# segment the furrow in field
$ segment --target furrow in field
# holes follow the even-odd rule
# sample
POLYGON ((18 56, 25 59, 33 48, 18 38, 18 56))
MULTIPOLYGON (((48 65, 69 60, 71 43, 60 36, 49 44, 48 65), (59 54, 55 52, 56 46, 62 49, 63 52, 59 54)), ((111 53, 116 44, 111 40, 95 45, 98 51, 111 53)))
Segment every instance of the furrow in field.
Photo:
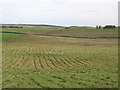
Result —
POLYGON ((9 62, 5 64, 7 65, 4 65, 5 70, 6 69, 8 69, 17 62, 15 61, 18 61, 18 57, 17 56, 13 56, 15 57, 11 60, 12 59, 8 59, 9 61, 9 62))
POLYGON ((84 61, 79 60, 81 59, 75 58, 73 59, 76 60, 78 63, 83 64, 89 64, 87 61, 87 63, 84 61))
POLYGON ((89 61, 85 60, 83 60, 81 56, 83 55, 80 55, 80 52, 79 55, 75 54, 76 53, 72 53, 70 54, 75 56, 70 58, 72 58, 76 61, 81 64, 90 64, 89 61))
POLYGON ((39 61, 42 68, 44 69, 48 69, 49 68, 46 64, 45 59, 44 61, 43 55, 40 55, 39 57, 39 61))
MULTIPOLYGON (((56 52, 56 56, 57 54, 60 58, 62 60, 68 64, 70 66, 74 66, 72 62, 71 62, 66 59, 64 59, 66 58, 62 56, 59 52, 55 51, 55 49, 51 48, 51 51, 52 49, 55 54, 56 52)), ((62 51, 62 50, 61 49, 61 51, 62 51)))
POLYGON ((51 49, 50 52, 51 52, 55 55, 50 56, 53 58, 52 61, 54 58, 55 61, 53 62, 56 62, 57 66, 61 66, 64 67, 64 66, 58 58, 59 57, 55 52, 55 51, 51 49))
MULTIPOLYGON (((19 53, 22 53, 23 51, 21 49, 20 50, 15 50, 18 51, 18 52, 16 52, 15 54, 13 54, 12 55, 10 54, 9 56, 11 56, 11 58, 9 58, 9 60, 7 62, 5 61, 6 63, 4 65, 6 64, 7 65, 7 64, 11 64, 11 62, 16 62, 16 61, 14 61, 15 60, 15 57, 17 61, 19 61, 19 56, 18 55, 19 55, 19 53), (18 52, 20 52, 18 53, 18 52), (17 53, 17 54, 16 53, 17 53)), ((4 56, 3 58, 5 57, 5 58, 8 58, 4 56)), ((12 63, 12 65, 14 64, 12 63)), ((12 51, 11 51, 12 52, 12 51)), ((4 60, 5 60, 5 59, 4 60)))
POLYGON ((18 60, 18 57, 17 60, 15 64, 13 65, 11 65, 11 67, 16 68, 20 68, 25 66, 21 64, 24 62, 25 58, 23 55, 20 59, 20 56, 18 60))
MULTIPOLYGON (((77 64, 75 62, 75 65, 72 61, 74 60, 68 59, 67 58, 67 57, 63 55, 62 56, 60 52, 55 51, 55 49, 51 48, 57 55, 60 55, 60 57, 64 59, 65 61, 69 63, 69 65, 74 66, 77 64)), ((62 52, 61 48, 60 51, 62 52)))
MULTIPOLYGON (((21 53, 22 56, 24 56, 24 60, 23 59, 21 63, 19 63, 19 67, 20 69, 30 69, 29 66, 31 67, 31 62, 32 62, 32 59, 30 58, 31 54, 28 53, 30 52, 30 48, 24 49, 24 52, 23 53, 21 53)), ((19 54, 20 54, 20 53, 19 54)), ((17 66, 16 67, 17 67, 17 66)))
POLYGON ((58 59, 52 56, 50 57, 49 57, 56 67, 56 70, 64 70, 65 71, 66 66, 64 66, 64 65, 60 63, 58 59))
POLYGON ((50 57, 53 56, 51 50, 47 48, 45 49, 48 54, 49 55, 46 55, 47 60, 49 60, 50 65, 53 67, 58 67, 56 65, 50 57))
POLYGON ((42 62, 40 56, 38 56, 40 67, 42 67, 42 69, 44 69, 44 65, 43 67, 42 62))
POLYGON ((66 67, 66 63, 64 66, 63 61, 62 63, 59 57, 61 55, 57 55, 56 52, 57 51, 55 51, 51 49, 50 48, 50 52, 53 54, 55 54, 50 57, 53 62, 54 59, 54 63, 57 65, 58 69, 63 70, 67 72, 68 72, 67 69, 69 67, 66 67))
POLYGON ((26 58, 23 64, 21 64, 25 66, 23 67, 20 68, 22 69, 29 69, 29 67, 31 60, 28 55, 27 57, 26 55, 26 58))
POLYGON ((51 66, 48 62, 48 58, 47 60, 46 56, 43 55, 42 57, 43 57, 48 68, 51 69, 51 66))
POLYGON ((60 66, 66 68, 66 64, 65 64, 62 62, 61 61, 58 56, 53 56, 53 57, 56 61, 58 66, 60 66))
POLYGON ((41 46, 38 52, 38 56, 37 54, 39 60, 39 64, 41 68, 42 66, 42 69, 45 69, 48 68, 46 69, 50 68, 49 64, 48 64, 44 55, 44 51, 42 46, 41 46))
POLYGON ((38 69, 38 70, 42 70, 44 68, 40 60, 39 54, 40 56, 41 52, 40 49, 37 45, 37 48, 35 48, 36 50, 36 62, 38 69))
POLYGON ((46 51, 46 48, 42 47, 42 53, 43 55, 42 56, 44 59, 47 66, 47 67, 51 69, 51 67, 49 63, 48 64, 48 59, 45 57, 49 54, 45 54, 49 52, 46 51))
POLYGON ((40 61, 39 56, 36 56, 35 63, 36 61, 36 66, 40 72, 43 68, 43 65, 42 67, 40 63, 39 59, 40 61))
POLYGON ((38 51, 37 53, 36 48, 37 47, 33 46, 33 51, 32 49, 33 54, 34 64, 35 69, 38 71, 39 71, 39 67, 40 69, 37 57, 38 51))
MULTIPOLYGON (((46 56, 50 59, 50 60, 53 65, 53 66, 57 67, 59 66, 55 64, 60 63, 58 61, 50 57, 53 57, 53 55, 51 55, 50 54, 46 56)), ((47 49, 46 48, 48 54, 50 51, 51 53, 52 54, 53 52, 47 49)))
POLYGON ((10 50, 13 50, 13 47, 9 47, 7 44, 8 47, 2 47, 2 53, 6 54, 10 54, 8 53, 12 51, 10 50))
POLYGON ((56 52, 56 55, 58 55, 61 61, 65 63, 66 65, 72 67, 70 66, 74 66, 71 62, 66 59, 61 55, 60 54, 60 53, 56 51, 53 49, 52 49, 55 54, 56 52))
POLYGON ((63 65, 67 66, 71 66, 69 64, 62 59, 61 59, 59 54, 57 54, 57 52, 55 50, 51 49, 51 53, 52 51, 55 55, 52 56, 56 59, 56 57, 59 61, 60 62, 57 61, 60 65, 65 66, 63 65))
POLYGON ((35 68, 35 70, 39 71, 38 70, 36 63, 35 56, 33 56, 32 60, 33 58, 33 64, 35 68))
MULTIPOLYGON (((74 56, 76 56, 74 53, 71 53, 69 56, 60 56, 63 57, 67 61, 72 64, 71 65, 75 66, 80 64, 86 64, 79 61, 77 59, 73 58, 74 56), (73 56, 72 58, 71 56, 73 56), (69 56, 70 56, 70 57, 69 56), (74 63, 74 64, 73 63, 74 63)), ((55 52, 59 54, 61 53, 55 52)), ((61 50, 62 51, 62 50, 61 50)))
POLYGON ((73 58, 71 58, 67 56, 66 57, 62 56, 67 60, 69 60, 69 62, 70 62, 74 65, 72 66, 80 65, 84 63, 79 63, 78 61, 73 58), (73 64, 73 63, 74 63, 75 64, 73 64))
POLYGON ((50 57, 49 55, 48 57, 49 59, 52 64, 56 69, 57 67, 57 66, 50 57))
POLYGON ((11 61, 9 59, 11 58, 13 61, 14 57, 10 57, 8 56, 9 57, 3 56, 1 57, 3 58, 2 63, 3 67, 7 66, 10 62, 11 64, 11 61))
POLYGON ((31 61, 30 65, 33 67, 30 68, 34 68, 36 71, 37 69, 35 61, 35 55, 34 46, 30 46, 32 47, 30 48, 28 53, 30 53, 30 55, 29 55, 31 60, 29 61, 31 61))
POLYGON ((60 60, 60 64, 61 64, 59 68, 63 70, 64 71, 69 72, 69 69, 73 67, 70 67, 63 63, 57 55, 56 57, 53 58, 56 58, 59 62, 60 60))
POLYGON ((32 55, 30 54, 31 50, 30 52, 31 48, 26 48, 26 50, 24 54, 24 55, 26 58, 23 64, 25 66, 20 68, 25 69, 30 69, 31 65, 30 62, 32 62, 32 58, 31 60, 32 55), (30 58, 30 56, 31 56, 31 57, 30 58))
MULTIPOLYGON (((22 62, 22 61, 27 59, 23 57, 22 57, 22 59, 19 58, 18 62, 17 60, 16 63, 13 65, 11 65, 11 68, 18 68, 18 67, 20 64, 22 65, 22 69, 24 66, 25 65, 21 64, 22 62)), ((21 68, 21 67, 20 66, 20 68, 21 68)))
MULTIPOLYGON (((22 54, 23 58, 21 59, 23 60, 16 64, 16 66, 17 68, 23 69, 27 66, 28 62, 28 56, 26 56, 27 53, 25 49, 21 54, 22 54), (20 67, 18 67, 18 66, 19 66, 20 67)), ((16 53, 19 54, 21 53, 16 53)))

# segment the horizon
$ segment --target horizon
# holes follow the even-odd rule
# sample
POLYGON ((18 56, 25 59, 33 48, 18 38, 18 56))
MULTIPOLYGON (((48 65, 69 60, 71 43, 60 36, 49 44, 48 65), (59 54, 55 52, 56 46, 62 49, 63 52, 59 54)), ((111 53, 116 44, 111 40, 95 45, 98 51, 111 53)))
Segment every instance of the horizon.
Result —
MULTIPOLYGON (((16 24, 18 23, 14 24, 16 23, 10 23, 12 24, 8 23, 6 24, 0 24, 1 25, 47 25, 54 26, 67 27, 75 27, 73 26, 80 27, 96 27, 97 25, 93 26, 81 25, 71 25, 67 26, 63 25, 51 24, 47 24, 39 23, 35 24, 37 23, 26 23, 16 24)), ((102 26, 103 27, 107 25, 113 25, 118 26, 120 25, 110 24, 107 24, 103 25, 99 25, 98 26, 102 26)))

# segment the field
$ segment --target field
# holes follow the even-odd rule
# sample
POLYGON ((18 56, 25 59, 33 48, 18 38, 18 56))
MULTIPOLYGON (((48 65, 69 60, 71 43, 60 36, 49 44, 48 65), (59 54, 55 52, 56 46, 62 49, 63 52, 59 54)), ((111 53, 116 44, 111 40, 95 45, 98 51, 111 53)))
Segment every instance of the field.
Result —
POLYGON ((118 37, 118 29, 108 29, 110 30, 106 29, 97 29, 93 28, 81 27, 71 27, 70 29, 58 28, 21 28, 23 29, 19 28, 18 29, 16 28, 3 28, 3 32, 16 32, 20 33, 35 34, 49 35, 58 36, 63 36, 78 37, 96 37, 94 38, 100 37, 104 37, 102 38, 108 37, 108 38, 110 37, 115 38, 113 37, 118 37))
POLYGON ((20 34, 8 33, 2 33, 3 36, 2 39, 3 37, 2 41, 9 41, 7 40, 11 39, 16 36, 19 36, 20 34))
POLYGON ((3 57, 3 88, 117 88, 118 86, 118 39, 113 37, 118 37, 117 34, 117 30, 97 30, 93 28, 77 28, 69 29, 65 30, 61 28, 55 29, 57 28, 38 29, 30 28, 26 28, 16 29, 6 28, 8 29, 3 29, 4 32, 13 32, 26 33, 24 34, 23 34, 3 33, 3 45, 2 49, 3 57), (76 37, 89 37, 87 38, 74 38, 76 37), (90 40, 90 37, 98 37, 96 38, 98 39, 91 38, 90 40), (10 38, 9 39, 6 37, 10 36, 10 38), (71 36, 69 37, 63 37, 65 36, 71 36), (98 38, 99 37, 105 37, 103 38, 98 38), (106 37, 110 37, 111 38, 106 38, 106 37))

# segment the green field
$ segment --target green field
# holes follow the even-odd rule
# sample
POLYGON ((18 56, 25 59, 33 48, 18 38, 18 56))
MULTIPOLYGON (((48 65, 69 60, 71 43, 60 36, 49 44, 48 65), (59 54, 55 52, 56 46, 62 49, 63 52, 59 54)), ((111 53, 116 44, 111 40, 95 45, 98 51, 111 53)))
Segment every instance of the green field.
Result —
POLYGON ((2 41, 7 41, 13 38, 14 37, 21 35, 20 34, 8 33, 2 33, 2 41))
POLYGON ((11 29, 7 28, 9 29, 5 29, 2 31, 14 32, 18 32, 27 33, 24 35, 20 35, 16 37, 12 38, 14 35, 10 34, 3 34, 3 38, 6 37, 10 36, 11 40, 5 39, 4 38, 3 45, 3 51, 2 49, 3 57, 3 88, 117 88, 118 86, 118 40, 114 38, 108 39, 104 38, 104 39, 99 38, 97 39, 88 39, 64 37, 45 36, 46 35, 64 36, 65 35, 73 36, 88 37, 117 37, 117 30, 105 30, 103 33, 102 30, 90 29, 83 28, 77 29, 59 30, 52 29, 54 30, 48 29, 32 29, 34 28, 11 29), (44 34, 44 36, 42 35, 34 35, 37 34, 44 34), (8 42, 4 41, 8 40, 8 42))
POLYGON ((23 29, 17 28, 6 28, 8 29, 3 28, 3 31, 12 32, 26 33, 29 34, 38 34, 51 35, 62 36, 66 36, 81 37, 118 37, 118 29, 99 29, 91 28, 87 28, 83 27, 85 28, 81 27, 74 27, 69 29, 57 28, 59 29, 53 28, 47 28, 49 29, 45 28, 40 29, 42 28, 38 29, 40 28, 35 29, 37 28, 21 28, 23 29))

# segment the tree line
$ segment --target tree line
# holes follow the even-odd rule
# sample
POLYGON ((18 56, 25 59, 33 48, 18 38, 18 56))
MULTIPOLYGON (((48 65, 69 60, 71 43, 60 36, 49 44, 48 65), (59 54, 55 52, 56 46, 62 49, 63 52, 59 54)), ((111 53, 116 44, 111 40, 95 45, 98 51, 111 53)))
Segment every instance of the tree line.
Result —
POLYGON ((101 25, 97 25, 96 28, 97 29, 113 29, 118 28, 114 25, 107 25, 103 27, 101 25))
POLYGON ((18 27, 19 26, 1 26, 0 28, 24 28, 22 26, 18 27))

